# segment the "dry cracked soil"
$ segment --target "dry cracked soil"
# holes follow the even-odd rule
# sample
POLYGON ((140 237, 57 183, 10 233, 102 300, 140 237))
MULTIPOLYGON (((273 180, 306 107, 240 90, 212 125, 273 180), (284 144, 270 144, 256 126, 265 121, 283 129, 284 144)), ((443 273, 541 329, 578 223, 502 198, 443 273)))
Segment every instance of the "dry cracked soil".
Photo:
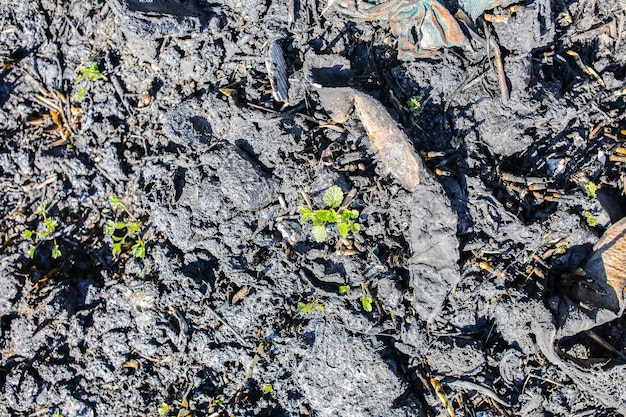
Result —
MULTIPOLYGON (((613 224, 618 227, 626 209, 626 3, 622 0, 505 0, 474 21, 476 37, 463 46, 436 50, 427 59, 399 60, 393 17, 354 22, 335 6, 373 2, 339 0, 334 6, 315 0, 0 0, 0 416, 517 416, 617 416, 626 413, 626 333, 622 276, 610 287, 580 273, 593 270, 593 247, 613 224), (421 163, 419 185, 406 186, 407 157, 421 163), (308 208, 318 221, 301 221, 308 208), (326 192, 342 190, 331 204, 326 192)), ((421 1, 399 1, 406 19, 414 18, 421 1)), ((419 38, 419 22, 414 23, 405 44, 419 38)), ((614 255, 624 260, 624 245, 614 255)), ((454 13, 454 0, 444 3, 454 13)))

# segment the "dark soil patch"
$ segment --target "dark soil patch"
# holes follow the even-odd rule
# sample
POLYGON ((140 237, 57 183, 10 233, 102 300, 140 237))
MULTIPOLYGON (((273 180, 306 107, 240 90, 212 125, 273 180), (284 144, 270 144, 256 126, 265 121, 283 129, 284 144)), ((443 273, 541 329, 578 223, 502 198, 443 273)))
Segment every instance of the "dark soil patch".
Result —
POLYGON ((0 0, 0 245, 0 415, 126 416, 163 414, 206 416, 447 416, 445 400, 457 416, 608 416, 626 414, 626 332, 622 293, 603 306, 576 297, 576 274, 600 237, 626 210, 625 22, 626 6, 622 0, 527 0, 492 12, 508 19, 485 24, 502 53, 510 100, 502 104, 497 72, 482 45, 443 49, 427 60, 398 61, 396 43, 385 21, 355 23, 317 1, 270 1, 0 0), (356 91, 379 102, 402 128, 429 169, 415 190, 404 189, 374 153, 362 121, 354 114, 342 125, 332 122, 326 102, 341 91, 356 91), (300 206, 324 207, 323 194, 332 184, 341 187, 359 214, 360 231, 343 239, 333 227, 324 243, 314 241, 310 224, 300 224, 300 206), (114 257, 109 222, 126 222, 112 236, 130 235, 114 257), (81 70, 94 62, 105 78, 75 82, 81 70), (146 257, 132 256, 138 234, 128 224, 139 221, 146 257), (125 207, 111 207, 111 194, 118 196, 125 207), (45 220, 57 222, 46 236, 45 220), (46 200, 45 216, 36 210, 46 200))

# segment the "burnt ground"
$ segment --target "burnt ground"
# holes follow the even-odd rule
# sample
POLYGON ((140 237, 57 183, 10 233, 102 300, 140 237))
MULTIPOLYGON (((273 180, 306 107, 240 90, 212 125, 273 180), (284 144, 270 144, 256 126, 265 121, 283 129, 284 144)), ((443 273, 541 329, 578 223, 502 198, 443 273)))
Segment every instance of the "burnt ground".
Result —
POLYGON ((528 0, 520 7, 493 12, 509 18, 485 26, 500 45, 512 98, 502 105, 496 70, 480 44, 443 50, 431 59, 400 62, 387 22, 354 23, 317 1, 297 0, 293 12, 286 1, 239 1, 3 0, 0 4, 0 211, 0 415, 127 416, 185 415, 208 416, 481 416, 614 416, 626 412, 625 320, 571 302, 571 273, 581 266, 605 229, 625 215, 626 118, 625 114, 626 3, 616 0, 528 0), (320 62, 342 62, 351 67, 346 83, 380 102, 399 123, 431 172, 412 193, 403 188, 374 154, 361 121, 354 114, 343 124, 333 123, 319 101, 325 90, 310 84, 320 62), (333 227, 323 244, 311 238, 311 224, 299 224, 300 206, 322 207, 323 192, 333 184, 354 193, 350 207, 359 211, 360 231, 342 239, 333 227), (267 60, 271 45, 284 59, 289 88, 273 96, 267 60), (146 257, 133 256, 138 234, 131 234, 113 257, 111 235, 121 237, 138 220, 146 257), (104 77, 80 81, 81 69, 94 62, 104 77), (127 223, 113 233, 105 227, 110 221, 127 223), (119 197, 125 209, 110 206, 111 193, 119 197), (364 294, 372 299, 371 312, 364 309, 364 294), (342 284, 352 288, 340 296, 342 284))

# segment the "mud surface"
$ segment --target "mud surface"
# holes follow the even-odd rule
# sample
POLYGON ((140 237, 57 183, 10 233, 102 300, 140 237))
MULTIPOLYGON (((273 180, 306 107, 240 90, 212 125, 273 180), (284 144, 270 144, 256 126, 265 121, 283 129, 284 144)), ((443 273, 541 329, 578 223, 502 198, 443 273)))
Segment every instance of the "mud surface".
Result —
POLYGON ((276 1, 0 0, 0 312, 0 416, 50 415, 77 416, 445 416, 612 416, 626 414, 624 297, 577 275, 606 229, 625 216, 626 3, 618 0, 530 0, 490 11, 486 23, 476 22, 477 33, 499 44, 510 99, 504 105, 495 61, 479 42, 439 51, 428 60, 398 61, 396 40, 384 21, 355 23, 318 1, 276 1), (380 149, 368 116, 345 92, 359 97, 394 120, 407 136, 408 148, 424 159, 419 184, 413 188, 401 182, 402 154, 397 147, 380 149), (300 223, 300 207, 324 208, 324 194, 332 184, 341 187, 361 229, 343 237, 330 224, 325 242, 315 241, 310 222, 300 223), (103 76, 80 80, 93 63, 103 76), (112 246, 128 233, 117 254, 112 246))

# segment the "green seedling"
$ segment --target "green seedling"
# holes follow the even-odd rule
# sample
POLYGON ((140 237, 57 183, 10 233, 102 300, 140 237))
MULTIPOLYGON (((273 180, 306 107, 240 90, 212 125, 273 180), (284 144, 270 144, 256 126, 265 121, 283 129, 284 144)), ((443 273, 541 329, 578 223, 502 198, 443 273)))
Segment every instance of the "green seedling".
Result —
POLYGON ((350 233, 356 233, 360 231, 360 225, 354 221, 359 215, 358 211, 345 208, 339 208, 344 200, 344 194, 340 187, 336 186, 331 186, 326 191, 323 197, 323 201, 327 208, 315 210, 303 206, 299 208, 301 215, 300 221, 302 224, 309 221, 313 223, 311 232, 315 240, 320 243, 324 242, 327 237, 327 225, 330 223, 336 223, 340 235, 345 238, 350 233))
MULTIPOLYGON (((37 208, 36 213, 42 216, 42 221, 36 230, 27 229, 22 232, 22 238, 33 241, 29 247, 28 256, 33 259, 35 252, 40 245, 42 243, 51 235, 56 231, 57 224, 56 220, 52 219, 47 216, 47 200, 44 200, 37 208)), ((51 257, 55 259, 59 258, 62 254, 57 243, 56 238, 53 238, 53 247, 51 253, 51 257)))
POLYGON ((157 408, 158 414, 164 416, 168 414, 173 408, 172 406, 164 402, 157 408))
POLYGON ((362 292, 361 303, 364 310, 364 311, 369 312, 367 313, 372 312, 373 306, 372 308, 373 299, 370 294, 367 288, 367 284, 361 284, 362 292))
POLYGON ((598 220, 591 212, 587 211, 583 211, 583 217, 585 218, 586 222, 590 227, 594 227, 598 225, 598 220))
POLYGON ((566 243, 562 245, 555 249, 554 254, 561 255, 565 253, 569 248, 569 244, 566 243))
POLYGON ((124 246, 130 241, 134 241, 131 247, 131 253, 138 258, 145 258, 145 247, 141 232, 142 221, 135 220, 128 211, 125 206, 113 192, 108 199, 112 209, 118 212, 117 218, 121 218, 124 220, 107 220, 105 228, 105 234, 113 240, 110 245, 114 257, 120 255, 124 246))
POLYGON ((364 294, 361 299, 363 309, 367 312, 371 312, 372 310, 372 305, 373 301, 372 297, 366 294, 364 294))
POLYGON ((298 312, 304 315, 311 315, 315 312, 320 312, 324 310, 323 304, 318 300, 317 296, 314 296, 313 300, 307 303, 302 302, 298 302, 297 306, 298 312))
POLYGON ((263 395, 264 394, 269 394, 273 392, 273 386, 270 384, 264 384, 262 388, 263 395))
POLYGON ((53 412, 52 417, 64 417, 60 412, 59 408, 58 410, 57 408, 54 413, 53 412))
POLYGON ((103 80, 107 81, 108 79, 105 75, 101 73, 97 63, 93 62, 89 62, 78 69, 79 75, 75 78, 75 83, 77 87, 75 98, 78 103, 82 102, 87 94, 88 90, 92 83, 98 80, 103 80))
POLYGON ((414 96, 409 99, 408 106, 413 116, 417 118, 418 117, 422 114, 423 110, 423 108, 421 102, 423 98, 421 95, 416 95, 418 96, 414 96))
POLYGON ((584 185, 584 191, 587 196, 591 198, 596 198, 597 196, 597 188, 598 188, 596 184, 592 182, 589 182, 584 185))
POLYGON ((346 295, 350 290, 351 289, 350 285, 345 284, 340 286, 339 287, 338 291, 339 295, 346 295))

